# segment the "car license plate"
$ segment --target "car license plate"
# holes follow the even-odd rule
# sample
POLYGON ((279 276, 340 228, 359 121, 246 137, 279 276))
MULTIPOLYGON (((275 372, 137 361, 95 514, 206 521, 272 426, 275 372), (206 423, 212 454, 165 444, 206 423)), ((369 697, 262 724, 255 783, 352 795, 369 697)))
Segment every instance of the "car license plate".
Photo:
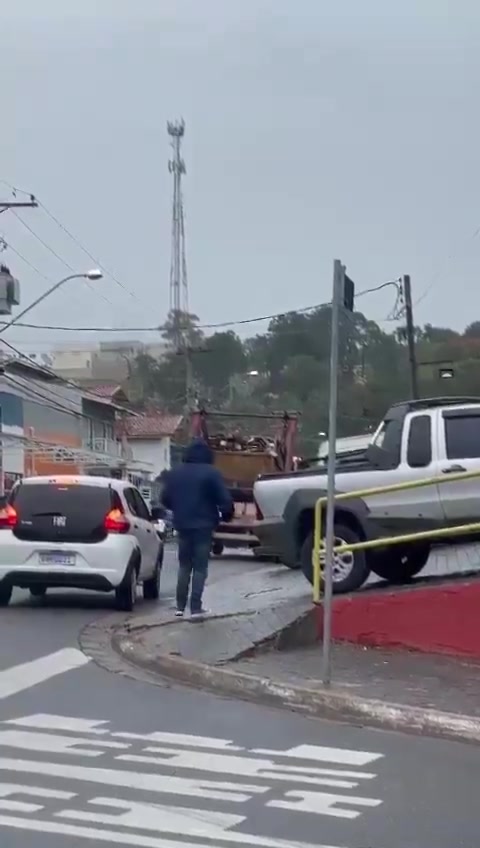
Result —
POLYGON ((40 564, 45 565, 53 565, 70 566, 75 565, 76 559, 75 554, 69 554, 61 552, 48 552, 40 554, 40 564))

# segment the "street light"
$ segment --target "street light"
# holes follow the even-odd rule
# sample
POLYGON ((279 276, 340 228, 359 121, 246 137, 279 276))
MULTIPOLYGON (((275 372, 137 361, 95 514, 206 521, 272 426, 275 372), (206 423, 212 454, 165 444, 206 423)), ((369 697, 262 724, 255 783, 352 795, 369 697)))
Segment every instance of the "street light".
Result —
POLYGON ((7 329, 16 323, 29 312, 43 301, 64 284, 70 280, 83 278, 92 281, 96 281, 102 279, 103 275, 102 271, 98 269, 93 269, 83 273, 78 273, 67 276, 56 283, 19 313, 0 329, 0 333, 3 333, 7 329))

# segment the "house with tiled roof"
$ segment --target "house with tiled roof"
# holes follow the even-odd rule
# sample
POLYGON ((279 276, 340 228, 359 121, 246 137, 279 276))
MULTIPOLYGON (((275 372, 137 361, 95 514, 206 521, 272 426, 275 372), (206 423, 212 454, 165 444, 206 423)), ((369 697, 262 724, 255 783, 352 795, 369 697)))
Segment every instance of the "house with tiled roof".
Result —
POLYGON ((128 442, 133 458, 136 462, 149 463, 154 468, 153 479, 164 470, 171 467, 171 450, 172 442, 183 424, 183 415, 168 414, 157 410, 152 410, 124 419, 119 426, 123 429, 121 434, 128 442))

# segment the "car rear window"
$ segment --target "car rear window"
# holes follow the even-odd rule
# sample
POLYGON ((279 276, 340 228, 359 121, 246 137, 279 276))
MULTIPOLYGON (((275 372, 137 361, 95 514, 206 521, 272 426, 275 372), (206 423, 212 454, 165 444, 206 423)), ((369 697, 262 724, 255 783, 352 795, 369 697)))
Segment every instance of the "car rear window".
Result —
POLYGON ((89 485, 77 485, 57 484, 36 484, 20 485, 12 494, 12 502, 17 510, 21 512, 23 518, 27 518, 40 513, 54 513, 68 516, 74 513, 81 512, 96 518, 105 516, 111 507, 111 490, 106 487, 97 487, 89 485))
POLYGON ((17 513, 17 523, 13 532, 19 539, 43 542, 95 543, 104 539, 107 535, 104 524, 105 517, 113 506, 122 505, 117 496, 109 487, 61 483, 39 484, 23 484, 12 492, 11 501, 17 513))

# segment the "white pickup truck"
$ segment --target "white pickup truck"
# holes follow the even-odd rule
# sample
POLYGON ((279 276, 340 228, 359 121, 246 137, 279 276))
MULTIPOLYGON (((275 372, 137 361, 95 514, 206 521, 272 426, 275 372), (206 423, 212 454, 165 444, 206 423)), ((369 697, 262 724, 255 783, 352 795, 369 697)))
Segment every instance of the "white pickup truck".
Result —
MULTIPOLYGON (((336 475, 336 491, 340 493, 445 475, 480 470, 480 398, 452 397, 408 401, 392 406, 374 435, 368 449, 337 460, 336 475)), ((350 500, 338 501, 335 512, 335 537, 338 544, 464 524, 480 520, 480 478, 472 479, 350 500)), ((277 557, 290 568, 302 567, 307 579, 312 580, 312 558, 314 507, 316 500, 326 494, 326 467, 316 467, 300 472, 259 477, 253 489, 257 511, 256 534, 260 541, 259 553, 277 557)), ((404 582, 422 570, 429 556, 431 543, 422 543, 336 555, 333 567, 334 592, 339 593, 355 590, 363 584, 371 571, 391 582, 404 582)))

